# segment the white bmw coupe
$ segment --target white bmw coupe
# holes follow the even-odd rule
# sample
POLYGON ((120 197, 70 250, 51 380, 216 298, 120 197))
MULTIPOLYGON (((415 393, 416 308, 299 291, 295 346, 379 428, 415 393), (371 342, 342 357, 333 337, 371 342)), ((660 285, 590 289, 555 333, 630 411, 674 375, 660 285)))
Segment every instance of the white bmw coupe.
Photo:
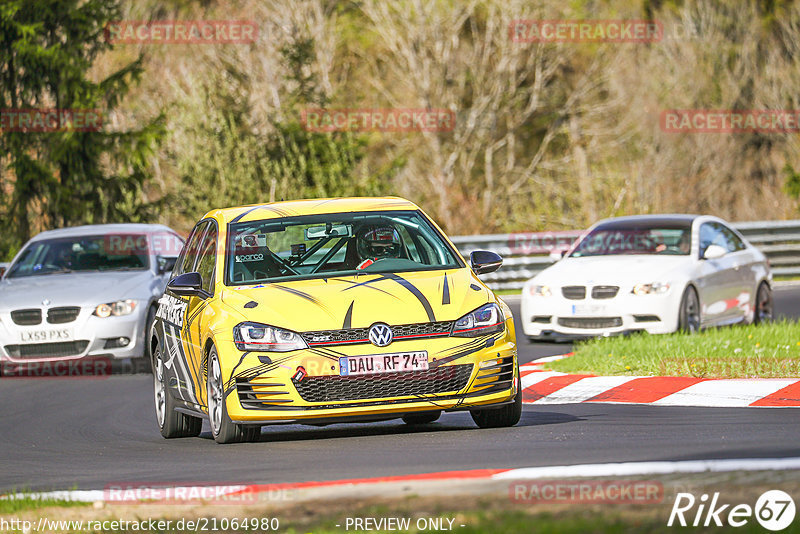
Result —
POLYGON ((521 315, 524 333, 530 340, 560 341, 641 331, 652 333, 695 332, 703 328, 743 322, 759 322, 771 320, 773 313, 771 285, 772 276, 767 258, 725 222, 717 217, 690 215, 645 215, 609 219, 598 222, 585 233, 560 260, 526 282, 522 292, 521 315))

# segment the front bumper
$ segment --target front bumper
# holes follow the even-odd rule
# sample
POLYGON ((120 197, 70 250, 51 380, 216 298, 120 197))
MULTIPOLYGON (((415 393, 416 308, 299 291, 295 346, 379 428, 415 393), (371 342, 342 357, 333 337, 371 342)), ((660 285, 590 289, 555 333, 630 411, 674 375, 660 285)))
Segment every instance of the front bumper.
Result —
POLYGON ((288 423, 327 424, 343 421, 365 421, 397 418, 409 413, 434 410, 453 411, 500 406, 513 401, 519 386, 517 351, 513 331, 508 328, 502 333, 475 338, 453 338, 399 341, 380 349, 369 344, 308 349, 285 354, 248 353, 244 355, 230 345, 226 355, 220 352, 223 376, 226 380, 226 403, 229 416, 233 422, 241 424, 275 424, 288 423), (351 377, 340 377, 339 357, 414 351, 428 351, 429 372, 388 373, 351 377), (301 366, 308 375, 298 381, 295 376, 301 366), (236 371, 232 376, 229 370, 235 367, 236 371))
MULTIPOLYGON (((144 332, 147 313, 147 307, 144 302, 139 301, 133 313, 123 316, 101 318, 93 315, 94 308, 81 308, 76 318, 66 323, 52 324, 43 319, 39 325, 19 325, 14 322, 9 311, 0 312, 0 361, 19 363, 33 363, 101 358, 108 358, 116 360, 142 357, 144 353, 144 332), (125 346, 115 346, 114 340, 126 337, 129 341, 125 346)), ((47 316, 47 309, 42 309, 43 318, 47 316)))
POLYGON ((523 293, 521 304, 521 319, 524 334, 531 340, 554 341, 570 341, 605 336, 621 335, 637 332, 647 332, 653 334, 671 333, 677 331, 681 292, 672 287, 665 294, 649 295, 635 295, 621 290, 615 297, 607 299, 596 299, 589 297, 578 300, 565 299, 560 293, 560 288, 556 288, 551 296, 543 297, 523 293))

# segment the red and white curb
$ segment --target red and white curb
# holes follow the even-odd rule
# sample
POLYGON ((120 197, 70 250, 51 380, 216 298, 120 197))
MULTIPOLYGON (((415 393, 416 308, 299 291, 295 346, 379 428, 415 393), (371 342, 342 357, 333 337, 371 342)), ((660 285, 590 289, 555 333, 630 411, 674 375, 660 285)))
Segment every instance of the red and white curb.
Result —
MULTIPOLYGON (((377 485, 396 483, 428 483, 462 481, 508 481, 567 478, 620 477, 630 476, 749 471, 783 471, 800 469, 800 457, 783 458, 724 459, 704 460, 633 462, 530 467, 507 469, 483 469, 429 473, 397 476, 279 484, 259 484, 216 486, 177 486, 170 488, 170 504, 182 504, 176 501, 175 495, 198 495, 213 490, 220 496, 233 496, 239 494, 255 495, 286 490, 309 490, 333 488, 340 499, 348 490, 366 489, 374 492, 377 485)), ((108 499, 108 490, 74 490, 36 493, 1 495, 0 500, 20 498, 33 499, 53 499, 77 502, 106 502, 110 504, 141 504, 137 502, 121 502, 108 499)), ((146 499, 147 503, 160 504, 157 500, 146 499)), ((197 500, 193 496, 191 505, 197 500)))
POLYGON ((800 378, 762 379, 709 379, 690 377, 657 377, 576 375, 544 370, 542 364, 567 356, 546 357, 519 367, 523 392, 523 402, 529 404, 609 403, 699 407, 800 407, 800 378))

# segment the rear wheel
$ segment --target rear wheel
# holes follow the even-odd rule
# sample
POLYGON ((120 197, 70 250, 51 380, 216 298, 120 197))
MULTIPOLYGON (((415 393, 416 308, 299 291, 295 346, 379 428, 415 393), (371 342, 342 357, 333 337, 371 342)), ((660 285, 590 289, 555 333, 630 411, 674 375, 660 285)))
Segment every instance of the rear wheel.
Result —
POLYGON ((441 415, 441 410, 436 410, 436 411, 413 413, 415 414, 408 414, 402 417, 402 419, 406 424, 413 425, 421 425, 431 423, 437 420, 441 415))
POLYGON ((252 441, 256 440, 260 434, 261 426, 241 425, 232 422, 227 411, 224 387, 219 359, 216 348, 212 346, 209 352, 208 361, 208 370, 207 389, 209 418, 213 437, 220 444, 252 441))
MULTIPOLYGON (((512 403, 503 406, 499 408, 470 411, 472 418, 479 428, 497 428, 514 426, 518 423, 521 417, 522 409, 522 392, 519 378, 517 378, 517 393, 514 398, 512 403)), ((518 370, 516 375, 519 376, 518 370)))
POLYGON ((773 321, 774 311, 772 296, 772 293, 768 285, 763 281, 759 286, 757 291, 756 298, 754 316, 754 323, 758 324, 773 321))
POLYGON ((700 329, 700 307, 698 295, 694 287, 690 286, 685 290, 681 300, 678 324, 678 330, 685 333, 697 333, 700 329))
POLYGON ((175 401, 166 383, 166 375, 160 349, 157 344, 153 353, 154 373, 153 371, 155 409, 160 432, 164 438, 196 437, 200 434, 202 427, 202 419, 175 411, 175 401))

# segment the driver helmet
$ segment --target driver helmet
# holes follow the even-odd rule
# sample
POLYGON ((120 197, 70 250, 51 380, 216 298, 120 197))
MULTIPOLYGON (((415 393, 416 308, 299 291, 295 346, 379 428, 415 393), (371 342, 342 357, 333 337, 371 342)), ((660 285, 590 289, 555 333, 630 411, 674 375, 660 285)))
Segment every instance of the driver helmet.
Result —
POLYGON ((388 226, 367 226, 359 230, 356 240, 357 251, 361 259, 367 259, 397 258, 400 255, 401 243, 400 235, 395 228, 388 226))

